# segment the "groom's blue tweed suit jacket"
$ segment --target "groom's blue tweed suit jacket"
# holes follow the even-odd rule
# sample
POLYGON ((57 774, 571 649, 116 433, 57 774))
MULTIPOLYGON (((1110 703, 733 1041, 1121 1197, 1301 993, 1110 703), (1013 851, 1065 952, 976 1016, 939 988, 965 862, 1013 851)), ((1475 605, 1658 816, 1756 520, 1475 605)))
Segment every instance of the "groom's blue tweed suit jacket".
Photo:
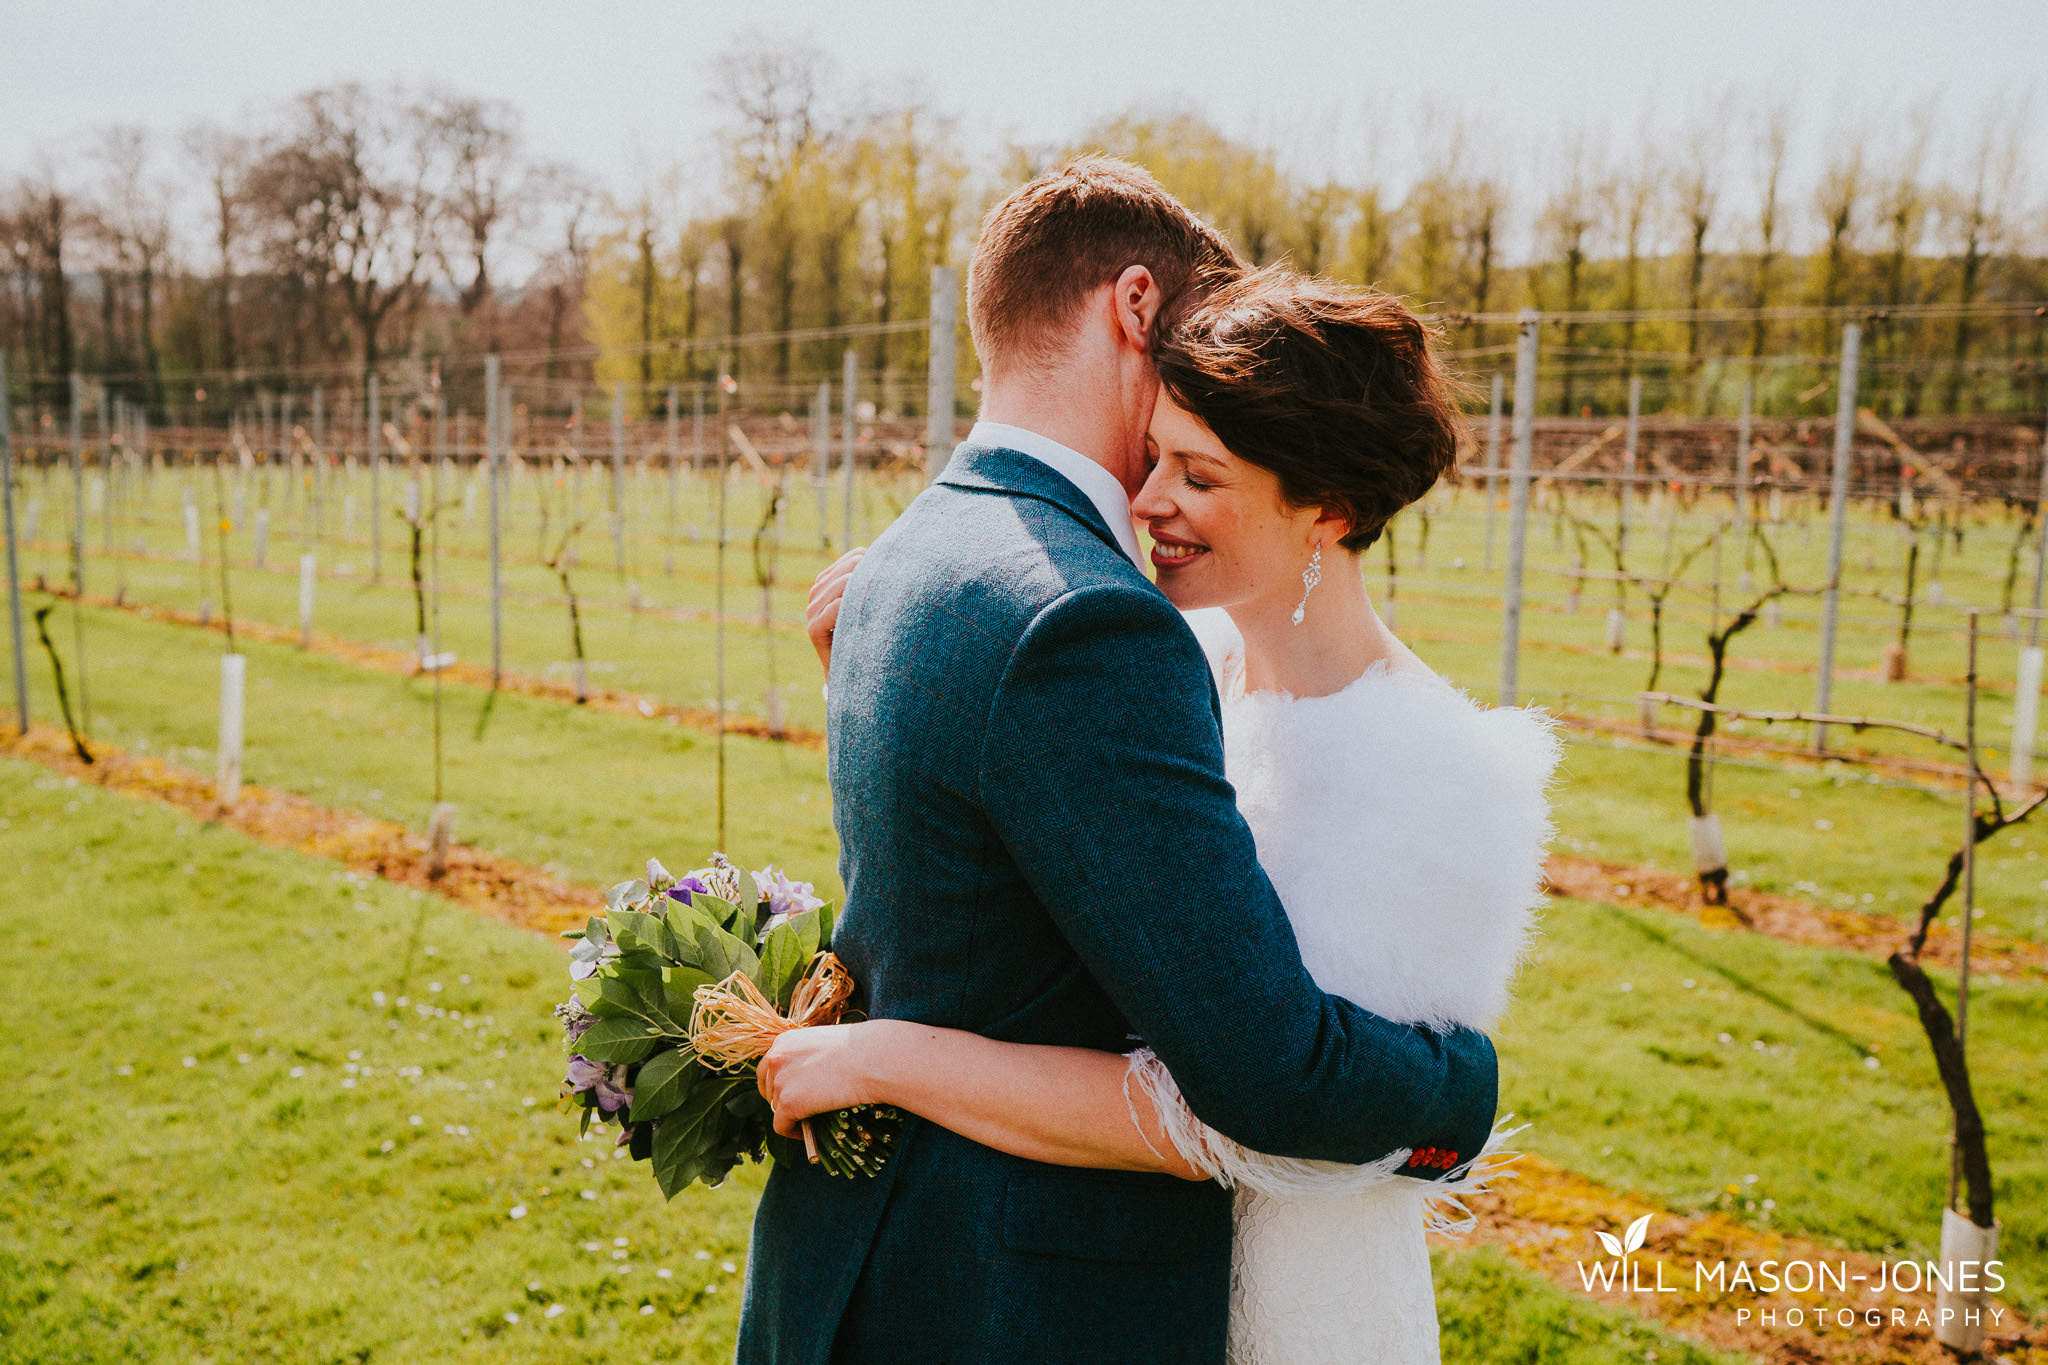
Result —
MULTIPOLYGON (((847 590, 836 634, 830 683, 829 764, 847 900, 835 943, 875 1015, 972 1030, 1002 1040, 1116 1050, 1153 1046, 1200 1117, 1245 1145, 1271 1153, 1360 1163, 1408 1146, 1477 1153, 1494 1119, 1497 1064, 1486 1037, 1397 1026, 1315 988, 1225 780, 1215 691, 1200 648, 1171 604, 1122 554, 1092 503, 1054 470, 1016 451, 968 446, 870 550, 847 590)), ((1006 1156, 913 1118, 883 1176, 851 1182, 802 1165, 776 1164, 756 1215, 737 1358, 749 1365, 942 1365, 987 1362, 1222 1362, 1232 1235, 1229 1192, 1163 1175, 1064 1169, 1006 1156)))

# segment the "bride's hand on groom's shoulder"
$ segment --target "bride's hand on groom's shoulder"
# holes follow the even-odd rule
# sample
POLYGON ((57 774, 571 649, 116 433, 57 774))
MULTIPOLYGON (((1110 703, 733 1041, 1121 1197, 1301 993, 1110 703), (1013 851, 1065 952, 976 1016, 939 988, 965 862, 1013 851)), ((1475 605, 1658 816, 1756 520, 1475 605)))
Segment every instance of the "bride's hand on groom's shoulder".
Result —
POLYGON ((758 1063, 758 1089, 774 1110, 774 1128, 785 1137, 798 1137, 802 1120, 818 1114, 865 1104, 884 1102, 874 1091, 874 1061, 893 1020, 795 1028, 782 1033, 758 1063))
POLYGON ((807 602, 807 633, 824 667, 829 675, 831 647, 841 604, 848 580, 863 556, 865 547, 856 547, 843 555, 820 573, 814 581, 807 602))

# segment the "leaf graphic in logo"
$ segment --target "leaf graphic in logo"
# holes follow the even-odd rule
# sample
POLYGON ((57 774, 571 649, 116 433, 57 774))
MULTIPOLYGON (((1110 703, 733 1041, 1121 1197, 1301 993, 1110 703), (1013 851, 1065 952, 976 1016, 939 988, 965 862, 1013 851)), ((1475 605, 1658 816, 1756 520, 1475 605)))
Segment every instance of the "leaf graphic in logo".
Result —
POLYGON ((1632 1252, 1643 1246, 1646 1239, 1648 1225, 1652 1215, 1646 1214, 1629 1225, 1625 1235, 1625 1251, 1632 1252))
POLYGON ((1611 1234, 1604 1231, 1594 1230, 1594 1234, 1610 1255, 1619 1258, 1625 1254, 1622 1243, 1611 1234))

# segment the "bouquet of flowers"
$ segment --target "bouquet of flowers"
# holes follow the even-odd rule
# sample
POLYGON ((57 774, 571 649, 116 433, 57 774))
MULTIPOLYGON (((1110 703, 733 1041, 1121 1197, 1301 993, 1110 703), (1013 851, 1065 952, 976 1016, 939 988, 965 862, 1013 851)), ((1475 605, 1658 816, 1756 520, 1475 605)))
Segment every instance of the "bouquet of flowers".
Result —
POLYGON ((582 1108, 581 1128, 616 1120, 634 1160, 650 1160, 660 1189, 670 1198, 697 1179, 716 1187, 742 1158, 808 1159, 843 1177, 878 1173, 901 1128, 900 1113, 868 1105, 806 1121, 802 1145, 778 1136, 756 1082, 757 1061, 786 1029, 851 1020, 855 984, 830 949, 836 908, 773 867, 751 874, 751 895, 743 888, 742 872, 718 853, 710 865, 679 879, 650 858, 644 876, 609 888, 605 913, 563 936, 577 940, 569 971, 579 993, 557 1008, 570 1056, 562 1103, 582 1108))

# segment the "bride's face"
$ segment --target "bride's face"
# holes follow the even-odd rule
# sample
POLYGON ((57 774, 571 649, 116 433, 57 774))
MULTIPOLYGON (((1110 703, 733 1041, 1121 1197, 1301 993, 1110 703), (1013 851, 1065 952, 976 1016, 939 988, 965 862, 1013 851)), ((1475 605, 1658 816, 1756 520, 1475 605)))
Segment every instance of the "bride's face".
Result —
POLYGON ((1154 467, 1132 506, 1133 516, 1147 522, 1154 545, 1151 556, 1159 586, 1178 608, 1230 607, 1292 611, 1301 586, 1301 574, 1318 540, 1319 511, 1292 507, 1284 499, 1277 476, 1230 453, 1208 427, 1162 392, 1154 409, 1147 440, 1154 467))

